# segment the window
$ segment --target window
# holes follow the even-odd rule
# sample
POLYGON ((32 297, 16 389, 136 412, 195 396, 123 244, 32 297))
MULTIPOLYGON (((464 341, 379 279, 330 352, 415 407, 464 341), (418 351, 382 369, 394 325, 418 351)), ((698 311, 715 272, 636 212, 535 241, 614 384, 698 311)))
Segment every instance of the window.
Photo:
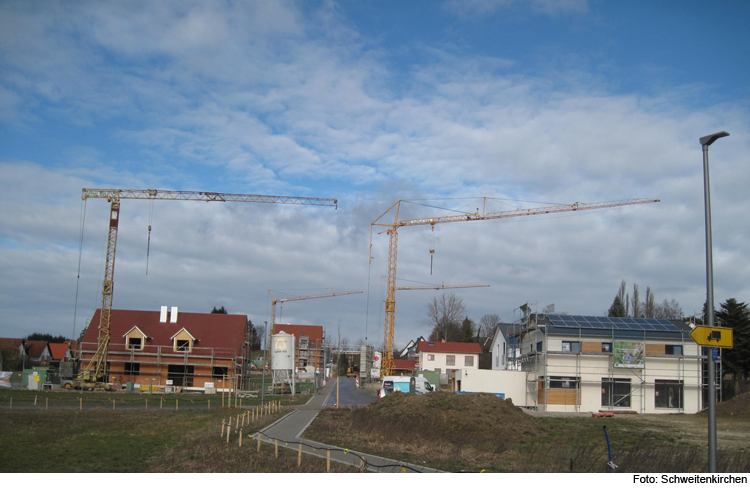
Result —
POLYGON ((128 344, 127 348, 133 350, 141 350, 142 348, 142 339, 139 337, 128 337, 128 344))
POLYGON ((602 406, 609 407, 630 407, 630 379, 608 378, 602 378, 602 406))
POLYGON ((581 351, 581 343, 576 341, 562 341, 562 352, 578 353, 582 352, 581 351))
POLYGON ((543 343, 544 342, 540 341, 536 343, 536 351, 538 352, 542 352, 543 350, 543 343))
POLYGON ((611 353, 612 351, 612 343, 610 342, 608 343, 602 343, 602 352, 605 353, 611 353))
POLYGON ((225 377, 228 373, 228 371, 227 367, 214 366, 212 369, 212 377, 215 378, 221 378, 225 377))
POLYGON ((665 354, 668 355, 683 355, 683 346, 681 345, 665 345, 665 354))
POLYGON ((430 361, 434 361, 435 359, 435 355, 433 354, 428 354, 427 356, 427 360, 430 361))
POLYGON ((548 376, 548 388, 567 389, 575 389, 579 388, 579 378, 575 377, 559 376, 548 376))
POLYGON ((435 368, 434 371, 435 372, 439 374, 441 373, 441 368, 435 368))
POLYGON ((181 340, 177 339, 175 340, 174 349, 175 351, 179 351, 186 352, 190 351, 190 341, 188 340, 181 340))
POLYGON ((465 356, 465 360, 464 365, 467 367, 473 367, 474 365, 474 356, 465 356))
POLYGON ((449 366, 455 366, 455 355, 446 355, 446 365, 449 366))
POLYGON ((129 376, 138 375, 140 372, 140 363, 130 363, 126 362, 125 365, 125 374, 129 376))
POLYGON ((674 408, 678 409, 683 407, 683 385, 682 381, 672 380, 655 380, 655 408, 674 408))

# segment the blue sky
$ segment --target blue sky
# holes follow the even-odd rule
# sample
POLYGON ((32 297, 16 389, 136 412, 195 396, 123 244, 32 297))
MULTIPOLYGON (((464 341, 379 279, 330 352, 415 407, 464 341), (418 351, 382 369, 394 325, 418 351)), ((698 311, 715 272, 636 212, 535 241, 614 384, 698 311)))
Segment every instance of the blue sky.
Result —
MULTIPOLYGON (((288 303, 281 321, 324 325, 329 335, 381 343, 387 237, 376 232, 369 264, 370 224, 398 199, 430 201, 405 207, 402 217, 424 217, 477 209, 480 197, 494 197, 490 210, 641 197, 662 199, 659 204, 551 217, 538 217, 401 230, 397 274, 404 283, 489 284, 489 288, 456 290, 474 321, 491 312, 510 322, 517 307, 527 302, 577 314, 604 314, 622 281, 653 289, 658 301, 676 299, 687 314, 699 311, 705 296, 701 136, 724 129, 732 134, 711 147, 716 300, 750 301, 748 170, 749 5, 745 2, 623 2, 587 0, 351 1, 306 2, 4 2, 0 3, 0 294, 3 322, 0 337, 20 337, 37 331, 73 337, 99 305, 108 205, 100 200, 80 201, 82 187, 149 188, 338 198, 339 210, 275 205, 124 201, 118 248, 113 307, 156 310, 163 304, 199 313, 219 304, 260 324, 270 320, 269 288, 278 297, 326 293, 326 289, 363 290, 366 294, 288 303), (148 224, 153 226, 148 276, 145 272, 148 224), (429 251, 436 249, 431 276, 429 251)), ((396 344, 430 333, 425 305, 435 292, 403 292, 397 295, 396 344)))

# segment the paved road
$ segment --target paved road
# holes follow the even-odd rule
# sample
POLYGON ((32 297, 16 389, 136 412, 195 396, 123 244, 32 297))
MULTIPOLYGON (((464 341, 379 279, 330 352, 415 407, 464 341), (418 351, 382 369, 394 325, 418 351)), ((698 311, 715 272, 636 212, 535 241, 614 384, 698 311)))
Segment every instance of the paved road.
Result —
MULTIPOLYGON (((301 441, 303 445, 303 453, 315 455, 322 458, 327 458, 327 449, 331 449, 331 460, 360 468, 364 458, 367 471, 392 473, 403 472, 439 472, 439 470, 432 469, 355 451, 344 450, 309 440, 300 437, 315 418, 321 409, 335 407, 336 384, 334 380, 329 380, 326 386, 306 404, 262 430, 262 442, 268 442, 273 443, 275 438, 279 440, 279 446, 297 450, 301 441)), ((377 399, 374 395, 363 390, 357 389, 353 378, 340 378, 339 393, 340 405, 363 405, 377 399)), ((253 434, 252 438, 257 440, 257 434, 253 434)))

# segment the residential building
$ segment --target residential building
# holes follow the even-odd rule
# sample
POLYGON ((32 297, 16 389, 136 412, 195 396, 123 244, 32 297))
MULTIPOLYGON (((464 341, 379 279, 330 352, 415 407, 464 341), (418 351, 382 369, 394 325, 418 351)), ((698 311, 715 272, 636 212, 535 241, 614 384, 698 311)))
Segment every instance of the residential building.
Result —
POLYGON ((582 412, 614 411, 644 413, 698 413, 702 407, 702 379, 703 359, 699 347, 690 337, 690 326, 680 321, 671 320, 559 315, 551 314, 534 318, 527 327, 514 335, 520 349, 520 365, 526 376, 526 403, 513 402, 540 410, 582 412))
POLYGON ((418 370, 429 370, 448 375, 448 379, 452 377, 455 371, 465 369, 478 369, 479 360, 479 356, 482 352, 481 346, 477 343, 472 343, 437 341, 420 341, 418 344, 418 370))
POLYGON ((409 376, 414 375, 415 369, 416 371, 417 360, 413 359, 393 359, 393 376, 409 376))
MULTIPOLYGON (((249 354, 247 316, 240 315, 179 312, 176 307, 169 309, 164 305, 160 311, 111 310, 110 339, 107 357, 109 383, 126 385, 130 383, 178 390, 183 389, 202 390, 208 382, 218 389, 237 387, 242 388, 244 383, 243 377, 249 354)), ((98 349, 98 328, 101 310, 96 310, 80 344, 81 369, 85 368, 98 349)))

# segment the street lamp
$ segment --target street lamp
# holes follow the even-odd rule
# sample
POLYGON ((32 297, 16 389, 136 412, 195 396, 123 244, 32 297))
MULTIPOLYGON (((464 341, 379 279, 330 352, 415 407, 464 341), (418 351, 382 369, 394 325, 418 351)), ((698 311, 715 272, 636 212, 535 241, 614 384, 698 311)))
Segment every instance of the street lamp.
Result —
MULTIPOLYGON (((707 285, 706 322, 707 326, 714 326, 713 268, 712 263, 712 243, 709 172, 708 147, 720 138, 730 135, 724 131, 712 134, 700 138, 703 154, 704 186, 705 221, 706 243, 706 281, 707 285)), ((708 354, 707 360, 708 380, 708 444, 709 448, 708 455, 708 463, 709 473, 717 473, 717 441, 716 408, 715 367, 713 351, 718 348, 703 348, 708 354)))

